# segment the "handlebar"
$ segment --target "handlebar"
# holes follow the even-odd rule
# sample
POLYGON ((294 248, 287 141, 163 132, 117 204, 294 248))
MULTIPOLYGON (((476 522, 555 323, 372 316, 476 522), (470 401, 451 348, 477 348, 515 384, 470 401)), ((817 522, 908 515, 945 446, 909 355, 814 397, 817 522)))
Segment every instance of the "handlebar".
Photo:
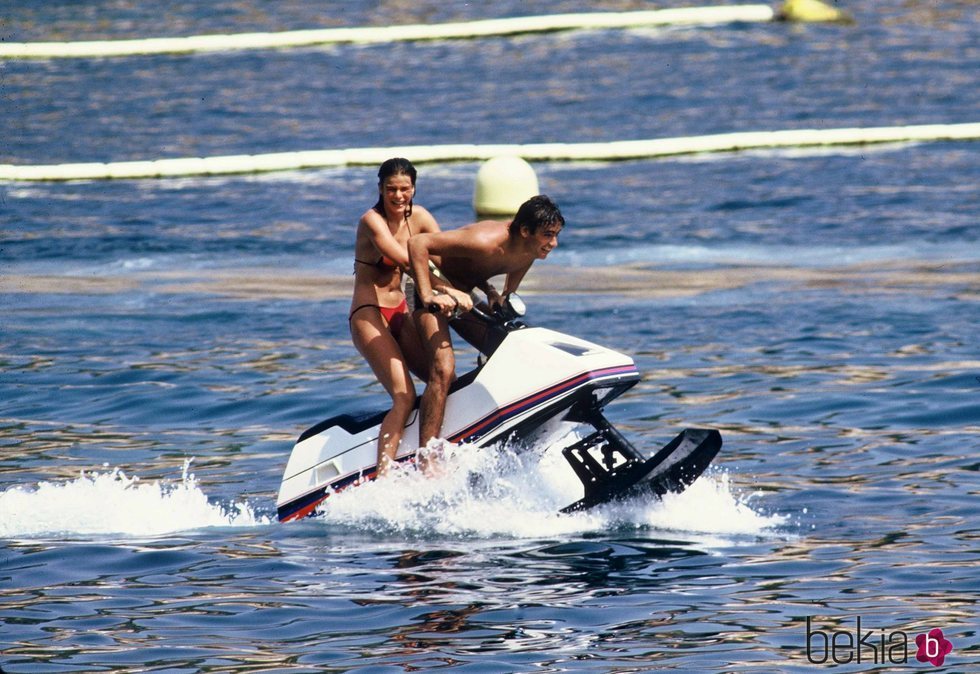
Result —
MULTIPOLYGON (((478 304, 474 303, 473 308, 468 312, 456 311, 450 320, 454 320, 465 313, 471 313, 487 324, 506 328, 510 326, 515 327, 523 327, 523 323, 517 320, 523 317, 527 310, 522 298, 515 293, 510 293, 504 298, 504 302, 491 312, 484 311, 478 304)), ((429 312, 438 313, 441 309, 432 303, 427 306, 429 312)))

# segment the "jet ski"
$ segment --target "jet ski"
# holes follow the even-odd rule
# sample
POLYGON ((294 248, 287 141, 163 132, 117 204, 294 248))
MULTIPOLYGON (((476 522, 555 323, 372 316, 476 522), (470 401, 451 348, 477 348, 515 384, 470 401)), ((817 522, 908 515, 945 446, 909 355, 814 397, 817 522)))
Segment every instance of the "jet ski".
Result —
MULTIPOLYGON (((701 475, 722 447, 718 430, 687 428, 649 458, 636 448, 603 416, 603 408, 641 380, 634 361, 627 355, 583 339, 525 322, 526 305, 513 293, 495 314, 475 308, 466 317, 483 325, 481 340, 470 339, 481 354, 474 369, 455 380, 447 399, 442 436, 450 442, 486 447, 501 443, 530 448, 545 442, 547 451, 560 451, 584 487, 581 498, 560 509, 563 514, 583 510, 614 500, 646 495, 658 498, 669 492, 681 492, 701 475), (555 446, 554 438, 566 438, 563 446, 555 446)), ((283 522, 304 518, 327 506, 329 495, 375 478, 379 427, 387 409, 363 414, 344 414, 326 419, 301 433, 288 459, 277 498, 278 519, 283 522)), ((410 439, 418 437, 418 407, 409 420, 395 461, 414 464, 419 451, 410 439)))

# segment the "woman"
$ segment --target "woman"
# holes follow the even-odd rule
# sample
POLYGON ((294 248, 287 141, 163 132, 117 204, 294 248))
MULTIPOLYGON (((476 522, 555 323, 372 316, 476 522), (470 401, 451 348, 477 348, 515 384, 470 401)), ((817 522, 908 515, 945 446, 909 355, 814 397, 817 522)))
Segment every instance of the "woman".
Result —
POLYGON ((424 381, 427 377, 426 355, 407 305, 401 279, 409 267, 407 243, 410 236, 424 232, 439 232, 438 224, 427 210, 413 203, 417 171, 407 159, 394 158, 383 162, 378 173, 379 201, 359 219, 355 243, 354 288, 349 318, 352 340, 392 399, 392 407, 381 424, 378 445, 377 475, 381 478, 386 473, 397 452, 407 420, 415 405, 416 393, 410 370, 424 381))

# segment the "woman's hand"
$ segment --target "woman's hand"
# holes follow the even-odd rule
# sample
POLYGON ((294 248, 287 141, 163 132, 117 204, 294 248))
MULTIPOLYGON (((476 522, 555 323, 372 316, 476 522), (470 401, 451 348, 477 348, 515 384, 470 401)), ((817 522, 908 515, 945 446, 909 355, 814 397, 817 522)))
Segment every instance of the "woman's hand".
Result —
POLYGON ((468 293, 453 288, 447 290, 458 303, 459 313, 463 313, 471 311, 474 305, 472 296, 468 293))
POLYGON ((467 294, 455 289, 445 289, 441 290, 433 290, 431 299, 425 304, 431 312, 441 314, 450 320, 458 318, 461 313, 468 311, 473 308, 473 302, 467 294))
POLYGON ((453 288, 446 288, 439 290, 434 290, 431 298, 426 304, 430 311, 440 313, 451 320, 457 318, 463 313, 470 311, 473 307, 472 297, 469 294, 453 288))

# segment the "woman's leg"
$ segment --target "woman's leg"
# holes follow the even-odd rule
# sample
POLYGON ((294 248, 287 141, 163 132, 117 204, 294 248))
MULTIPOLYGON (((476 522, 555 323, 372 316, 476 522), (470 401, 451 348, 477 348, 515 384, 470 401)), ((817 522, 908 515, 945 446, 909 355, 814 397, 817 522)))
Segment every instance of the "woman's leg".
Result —
POLYGON ((378 308, 370 307, 359 310, 351 317, 350 326, 352 339, 357 349, 365 358, 376 377, 391 397, 393 406, 382 421, 378 442, 378 456, 377 473, 379 477, 383 476, 396 455, 408 418, 414 407, 416 395, 410 372, 398 343, 388 330, 378 308))

